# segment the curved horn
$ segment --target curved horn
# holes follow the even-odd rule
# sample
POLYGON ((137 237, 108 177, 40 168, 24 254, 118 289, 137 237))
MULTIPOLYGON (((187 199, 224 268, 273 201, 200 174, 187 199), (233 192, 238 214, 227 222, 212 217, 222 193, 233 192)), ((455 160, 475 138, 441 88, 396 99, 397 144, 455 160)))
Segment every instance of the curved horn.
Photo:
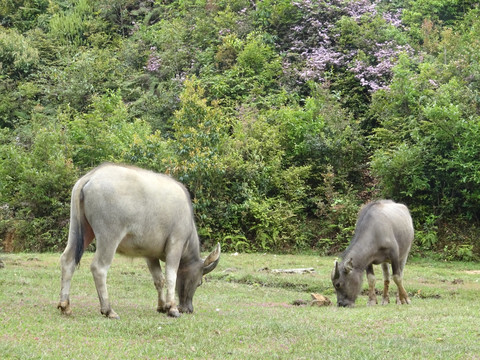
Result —
POLYGON ((220 243, 217 243, 217 245, 213 252, 208 255, 207 257, 204 261, 203 270, 203 275, 207 274, 213 270, 217 265, 219 261, 221 250, 220 243))
POLYGON ((340 276, 339 270, 338 267, 338 262, 339 261, 335 260, 335 264, 334 269, 332 273, 332 279, 335 280, 339 278, 340 276))

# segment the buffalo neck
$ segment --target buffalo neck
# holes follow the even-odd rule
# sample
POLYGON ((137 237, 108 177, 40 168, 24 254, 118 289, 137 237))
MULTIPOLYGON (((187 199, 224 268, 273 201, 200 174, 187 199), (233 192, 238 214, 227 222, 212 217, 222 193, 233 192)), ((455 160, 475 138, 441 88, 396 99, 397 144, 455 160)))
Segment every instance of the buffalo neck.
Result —
POLYGON ((372 263, 373 259, 371 250, 368 246, 370 242, 369 240, 371 237, 368 230, 364 230, 359 235, 355 235, 350 245, 345 251, 342 257, 342 262, 344 263, 350 259, 353 259, 353 268, 364 271, 368 265, 372 263))
POLYGON ((200 254, 200 246, 198 237, 195 231, 195 234, 191 236, 189 240, 186 244, 183 251, 182 256, 180 260, 180 265, 183 266, 187 266, 195 262, 201 261, 200 254))

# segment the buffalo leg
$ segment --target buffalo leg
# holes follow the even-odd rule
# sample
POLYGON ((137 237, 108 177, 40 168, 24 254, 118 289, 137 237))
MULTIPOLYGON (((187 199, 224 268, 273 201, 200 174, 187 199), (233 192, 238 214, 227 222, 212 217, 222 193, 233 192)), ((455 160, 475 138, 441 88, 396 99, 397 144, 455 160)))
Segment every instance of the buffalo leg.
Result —
POLYGON ((384 280, 384 285, 383 294, 382 305, 385 305, 389 303, 390 302, 389 297, 389 286, 390 282, 389 278, 389 273, 388 264, 386 263, 382 263, 382 268, 384 280))
POLYGON ((167 312, 166 305, 166 300, 165 295, 163 291, 165 284, 165 278, 162 272, 160 263, 158 259, 148 258, 146 260, 156 288, 158 293, 158 303, 157 312, 167 312))
MULTIPOLYGON (((180 247, 175 247, 172 249, 167 249, 167 254, 165 263, 166 271, 165 269, 166 276, 166 280, 167 290, 165 306, 168 312, 168 315, 172 317, 179 317, 180 313, 177 307, 175 300, 175 294, 177 274, 178 269, 182 251, 184 249, 180 247)), ((176 242, 173 238, 170 243, 174 243, 176 242)))
POLYGON ((406 259, 400 264, 399 265, 398 260, 396 261, 392 261, 392 267, 393 279, 398 289, 397 300, 397 304, 410 304, 411 302, 405 289, 403 286, 403 270, 406 260, 406 259))
POLYGON ((373 269, 373 265, 371 263, 367 268, 366 270, 369 289, 368 295, 369 299, 367 304, 370 306, 371 305, 375 305, 377 304, 377 300, 375 290, 375 281, 376 281, 373 269))
POLYGON ((69 297, 71 281, 79 259, 76 259, 77 255, 77 245, 79 241, 83 241, 83 249, 85 249, 93 240, 95 236, 92 229, 88 223, 86 223, 81 226, 77 217, 75 214, 74 210, 72 210, 67 246, 62 254, 60 259, 62 274, 61 283, 60 302, 57 307, 57 308, 61 310, 62 314, 71 315, 72 311, 70 305, 69 297))
POLYGON ((97 238, 97 249, 93 260, 90 267, 91 271, 93 275, 99 299, 102 314, 111 319, 118 319, 119 317, 111 307, 108 296, 106 280, 108 271, 114 256, 115 248, 111 247, 108 249, 102 245, 102 241, 97 238))
POLYGON ((68 244, 60 259, 62 272, 61 283, 60 302, 58 305, 58 309, 60 309, 63 314, 67 315, 71 315, 72 311, 70 306, 69 295, 72 277, 76 267, 75 260, 75 251, 74 247, 68 244))

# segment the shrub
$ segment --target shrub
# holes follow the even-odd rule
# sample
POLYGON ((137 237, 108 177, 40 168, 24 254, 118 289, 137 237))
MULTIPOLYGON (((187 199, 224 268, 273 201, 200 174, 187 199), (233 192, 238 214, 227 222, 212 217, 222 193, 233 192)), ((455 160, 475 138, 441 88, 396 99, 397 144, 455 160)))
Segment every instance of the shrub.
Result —
POLYGON ((119 61, 109 49, 90 49, 82 52, 73 57, 65 56, 60 59, 60 68, 51 68, 48 77, 53 80, 46 87, 47 96, 49 101, 66 105, 80 111, 85 111, 91 103, 94 96, 120 87, 120 79, 124 77, 127 70, 119 63, 119 61))
POLYGON ((127 108, 117 93, 110 93, 100 97, 96 97, 90 113, 79 114, 74 111, 62 111, 56 119, 47 118, 36 115, 28 128, 24 127, 21 132, 3 131, 0 140, 0 203, 6 210, 1 213, 0 233, 14 234, 18 241, 14 244, 15 250, 43 251, 60 249, 66 238, 68 230, 69 208, 71 188, 80 174, 105 161, 135 163, 158 171, 167 152, 163 142, 158 133, 152 134, 149 125, 139 120, 129 122, 127 108))
MULTIPOLYGON (((479 127, 478 107, 475 100, 478 96, 478 89, 470 80, 477 77, 478 69, 470 63, 476 64, 476 55, 471 55, 472 48, 466 52, 466 42, 472 47, 478 47, 477 42, 470 43, 471 37, 477 31, 476 20, 472 25, 472 18, 468 16, 466 22, 471 25, 463 36, 447 31, 440 34, 437 44, 428 44, 428 50, 432 52, 422 64, 418 64, 415 59, 402 58, 394 71, 395 75, 389 91, 375 93, 371 109, 377 111, 380 126, 372 139, 376 149, 372 158, 372 169, 379 179, 379 183, 384 195, 409 204, 419 229, 419 239, 423 249, 435 248, 442 245, 436 229, 430 225, 432 217, 440 222, 466 219, 475 222, 480 218, 479 185, 478 172, 480 149, 478 145, 479 127), (446 53, 439 53, 436 49, 440 43, 446 53)), ((461 243, 456 245, 455 249, 464 249, 461 243)))
POLYGON ((52 38, 60 42, 61 44, 78 46, 84 44, 86 40, 89 24, 87 19, 93 15, 93 7, 89 0, 75 0, 71 7, 68 7, 65 11, 57 9, 51 18, 49 24, 49 33, 52 38))
POLYGON ((0 194, 0 204, 8 204, 9 212, 8 217, 3 219, 1 232, 7 232, 14 233, 18 241, 14 243, 14 250, 21 251, 39 251, 49 249, 58 249, 60 244, 64 239, 68 217, 70 192, 76 173, 72 163, 68 156, 65 133, 60 124, 46 123, 42 120, 37 119, 32 125, 32 135, 26 134, 20 134, 15 137, 7 136, 2 139, 0 147, 0 176, 2 183, 0 194))
POLYGON ((10 30, 0 27, 0 76, 7 76, 16 79, 24 77, 33 71, 39 62, 39 55, 37 49, 31 45, 29 40, 15 30, 10 30))

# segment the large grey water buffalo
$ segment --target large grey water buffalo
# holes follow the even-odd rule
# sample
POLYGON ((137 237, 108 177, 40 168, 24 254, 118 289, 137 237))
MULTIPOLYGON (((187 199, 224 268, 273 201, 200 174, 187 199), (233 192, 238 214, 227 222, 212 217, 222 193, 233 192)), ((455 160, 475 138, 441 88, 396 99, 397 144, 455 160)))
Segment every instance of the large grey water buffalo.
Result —
POLYGON ((181 312, 193 312, 192 300, 197 287, 201 284, 203 275, 208 273, 216 267, 220 256, 220 243, 204 261, 200 257, 200 245, 194 220, 190 197, 183 185, 168 176, 134 167, 109 164, 104 164, 91 171, 77 181, 72 190, 70 224, 68 243, 61 257, 62 276, 59 308, 63 314, 71 314, 69 295, 71 279, 86 247, 96 238, 96 252, 90 267, 93 275, 101 306, 101 313, 110 318, 119 318, 110 304, 106 283, 107 273, 116 252, 133 257, 145 257, 158 293, 158 311, 167 312, 169 316, 178 317, 181 312), (165 261, 165 278, 162 272, 159 260, 165 261), (178 292, 179 304, 178 309, 175 300, 175 290, 178 292), (162 290, 166 281, 166 296, 162 290))
POLYGON ((352 307, 361 289, 364 271, 366 271, 369 287, 369 305, 377 304, 375 289, 375 278, 372 264, 382 264, 384 279, 383 304, 389 303, 388 289, 389 285, 389 274, 388 263, 391 263, 393 279, 398 288, 397 303, 409 305, 410 301, 402 283, 404 267, 410 250, 414 235, 412 220, 406 205, 396 203, 390 200, 381 200, 370 203, 363 207, 359 214, 353 239, 343 255, 343 259, 339 264, 336 260, 332 275, 332 282, 335 288, 337 296, 337 306, 352 307))

